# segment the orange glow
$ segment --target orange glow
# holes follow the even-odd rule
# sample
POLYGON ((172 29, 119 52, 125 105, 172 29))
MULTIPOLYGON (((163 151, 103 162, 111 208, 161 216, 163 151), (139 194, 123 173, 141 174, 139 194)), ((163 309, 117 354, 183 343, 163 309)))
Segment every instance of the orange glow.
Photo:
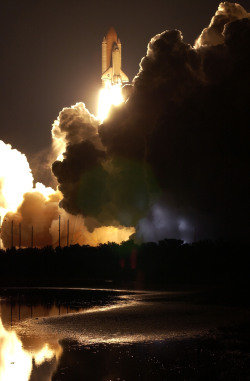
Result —
POLYGON ((32 368, 32 358, 23 350, 21 341, 18 338, 15 332, 9 332, 5 330, 0 319, 0 356, 1 360, 0 365, 0 381, 9 380, 14 380, 27 381, 30 376, 32 368))
POLYGON ((98 115, 99 120, 102 122, 106 119, 109 113, 110 107, 113 105, 117 106, 117 105, 121 104, 124 100, 122 94, 121 87, 120 83, 112 86, 105 86, 107 87, 101 89, 99 94, 98 115))
POLYGON ((49 344, 43 345, 41 349, 33 349, 31 353, 24 349, 21 341, 17 335, 14 331, 7 331, 3 326, 1 318, 0 319, 0 381, 13 380, 28 381, 30 377, 32 369, 32 364, 33 358, 37 365, 41 365, 44 361, 51 360, 54 356, 58 360, 62 353, 62 348, 58 343, 56 349, 52 349, 49 344))
POLYGON ((44 361, 49 360, 51 360, 55 355, 54 351, 50 348, 48 344, 46 343, 42 349, 37 353, 34 354, 34 358, 36 365, 41 365, 44 361))
MULTIPOLYGON (((71 215, 59 207, 59 202, 64 196, 58 191, 37 182, 33 188, 33 176, 26 156, 0 140, 0 159, 2 164, 0 168, 0 213, 2 225, 1 230, 0 248, 9 248, 12 241, 14 246, 28 247, 31 243, 31 231, 33 231, 33 244, 37 247, 43 247, 49 245, 56 247, 59 243, 58 234, 58 219, 59 213, 61 218, 61 246, 73 244, 98 246, 103 243, 113 242, 120 243, 127 240, 135 231, 134 227, 112 226, 95 228, 91 234, 87 228, 83 217, 71 215), (11 230, 11 222, 15 230, 11 230), (67 228, 69 223, 69 235, 67 228), (19 237, 19 228, 21 233, 19 237)), ((119 105, 123 100, 121 89, 121 84, 107 86, 100 91, 98 118, 90 114, 83 103, 78 103, 67 110, 69 120, 63 120, 63 123, 70 124, 72 118, 78 118, 81 123, 90 123, 98 135, 98 124, 106 118, 112 105, 119 105)), ((66 150, 67 140, 67 133, 59 128, 61 121, 65 116, 64 109, 54 123, 52 131, 53 143, 53 157, 63 161, 63 154, 66 150)))
MULTIPOLYGON (((80 245, 86 245, 97 246, 100 244, 111 242, 115 242, 119 244, 124 241, 127 241, 131 235, 135 233, 135 227, 125 227, 121 226, 117 227, 112 226, 95 228, 93 232, 89 232, 85 224, 84 218, 80 215, 76 216, 69 214, 62 209, 60 209, 61 221, 61 246, 65 246, 67 242, 67 230, 68 226, 67 223, 69 220, 69 245, 79 244, 80 245)), ((50 229, 50 233, 53 239, 53 246, 58 246, 58 220, 53 220, 50 229)))

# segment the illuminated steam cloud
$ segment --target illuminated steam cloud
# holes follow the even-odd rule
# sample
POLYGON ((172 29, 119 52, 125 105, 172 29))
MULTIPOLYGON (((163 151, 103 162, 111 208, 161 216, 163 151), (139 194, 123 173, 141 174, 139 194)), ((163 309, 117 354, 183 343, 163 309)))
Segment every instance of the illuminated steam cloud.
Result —
POLYGON ((19 247, 19 243, 23 247, 40 247, 51 246, 55 247, 59 245, 59 214, 60 216, 60 245, 64 246, 76 244, 97 246, 101 243, 106 243, 109 241, 113 241, 120 243, 128 238, 134 231, 130 229, 122 229, 118 227, 96 228, 91 234, 86 227, 83 217, 79 215, 75 216, 68 213, 63 209, 59 207, 59 202, 61 198, 60 192, 45 187, 41 184, 37 184, 36 188, 29 192, 24 194, 24 198, 22 202, 15 213, 9 211, 5 216, 2 226, 2 240, 5 248, 11 248, 13 239, 13 246, 19 247), (19 236, 19 229, 21 229, 21 243, 19 236), (13 222, 13 234, 12 231, 12 220, 13 222))
POLYGON ((67 145, 73 145, 78 143, 82 141, 88 140, 92 142, 97 148, 103 148, 99 138, 98 133, 98 120, 94 116, 90 114, 83 103, 78 103, 70 108, 64 108, 60 113, 57 119, 54 123, 52 129, 53 145, 58 157, 59 155, 62 160, 62 155, 65 151, 67 145))
POLYGON ((41 247, 53 244, 53 238, 49 230, 54 219, 58 220, 59 211, 58 209, 58 205, 60 198, 60 194, 52 189, 50 188, 46 188, 41 184, 37 184, 37 187, 31 190, 23 195, 23 201, 18 207, 16 212, 8 212, 5 216, 2 226, 2 232, 1 236, 5 248, 11 247, 13 235, 13 245, 15 246, 19 246, 19 225, 21 229, 21 247, 30 247, 32 243, 32 234, 33 236, 33 242, 35 247, 41 247), (13 220, 13 234, 11 226, 13 220), (33 235, 32 232, 32 227, 33 229, 33 235))
POLYGON ((31 189, 33 185, 33 177, 29 165, 25 156, 15 149, 12 149, 11 145, 7 144, 0 140, 0 164, 1 162, 0 171, 0 213, 2 217, 7 211, 15 211, 22 200, 23 194, 31 189))
MULTIPOLYGON (((127 211, 122 208, 118 210, 114 213, 112 206, 112 200, 117 188, 116 182, 119 170, 113 161, 111 162, 101 142, 98 132, 96 119, 91 116, 83 104, 78 104, 70 108, 65 108, 60 114, 58 119, 54 125, 53 134, 61 139, 67 150, 63 153, 64 160, 54 162, 52 168, 60 184, 59 189, 63 193, 64 197, 60 204, 67 212, 75 215, 80 214, 87 217, 86 223, 90 231, 103 225, 120 227, 120 225, 131 226, 131 221, 124 222, 117 216, 122 213, 127 215, 127 211)), ((119 202, 123 203, 126 202, 126 184, 123 184, 125 198, 119 202)))
MULTIPOLYGON (((78 215, 79 210, 75 207, 70 198, 62 200, 63 209, 58 206, 62 197, 61 193, 39 183, 33 188, 33 178, 26 157, 9 146, 1 143, 1 158, 7 167, 1 166, 1 203, 3 219, 1 233, 3 247, 8 248, 12 246, 30 247, 32 245, 36 247, 53 246, 59 246, 59 236, 58 232, 59 214, 61 218, 61 228, 60 243, 62 247, 68 244, 82 244, 96 245, 110 241, 122 242, 135 232, 133 228, 123 228, 117 223, 113 226, 102 228, 97 220, 88 218, 88 226, 92 225, 91 234, 86 227, 83 217, 78 215), (10 166, 6 165, 9 161, 10 166)), ((62 162, 62 170, 60 181, 64 181, 70 170, 70 182, 62 186, 62 190, 66 193, 68 192, 77 199, 77 191, 76 186, 79 173, 84 172, 96 162, 106 155, 99 137, 97 129, 98 124, 96 119, 86 109, 83 103, 79 103, 69 108, 63 109, 53 127, 53 138, 59 148, 57 154, 64 152, 64 147, 68 147, 65 154, 69 161, 64 169, 66 161, 62 162)), ((54 162, 55 171, 57 166, 61 162, 54 162)))
MULTIPOLYGON (((148 46, 147 55, 142 59, 139 72, 133 82, 133 88, 127 101, 121 107, 112 109, 109 118, 98 128, 99 138, 96 134, 96 124, 89 129, 95 131, 95 135, 67 139, 67 148, 62 162, 56 161, 52 168, 60 184, 59 188, 63 194, 62 206, 70 213, 84 215, 89 231, 99 226, 137 226, 137 233, 140 238, 154 240, 169 237, 191 240, 195 238, 247 238, 249 227, 249 207, 247 202, 249 193, 249 105, 248 101, 250 77, 250 24, 249 15, 239 4, 221 3, 209 27, 204 30, 193 48, 184 42, 180 30, 166 31, 153 37, 148 46)), ((69 118, 68 128, 74 130, 75 120, 79 120, 79 115, 69 118)), ((83 108, 80 113, 85 114, 83 108)))
MULTIPOLYGON (((59 202, 62 197, 60 191, 47 187, 40 183, 36 183, 35 188, 32 188, 33 184, 33 178, 26 157, 16 150, 13 150, 10 145, 0 142, 1 149, 0 152, 2 161, 6 166, 1 166, 1 190, 0 194, 1 198, 1 212, 2 220, 1 233, 2 247, 9 248, 13 246, 18 247, 32 247, 30 246, 41 247, 51 245, 55 247, 59 245, 59 236, 58 232, 59 224, 59 214, 61 217, 61 225, 60 244, 63 246, 74 244, 88 244, 93 246, 110 241, 115 241, 119 243, 127 239, 134 231, 134 229, 117 227, 97 228, 91 234, 87 229, 83 217, 78 215, 72 215, 68 213, 63 209, 59 207, 59 202)), ((76 169, 79 162, 76 162, 76 169)))
MULTIPOLYGON (((82 245, 86 245, 97 246, 102 243, 113 242, 120 243, 127 240, 134 231, 130 228, 112 227, 114 226, 96 228, 90 233, 86 226, 84 218, 80 215, 75 216, 67 213, 64 209, 60 209, 61 223, 61 246, 72 245, 77 244, 82 245), (69 224, 69 235, 68 232, 68 222, 69 224)), ((50 230, 50 233, 53 238, 53 245, 58 247, 58 220, 53 220, 50 230)))
POLYGON ((19 224, 21 224, 21 242, 23 247, 31 246, 31 231, 33 226, 35 230, 36 242, 38 246, 43 246, 52 244, 52 238, 49 230, 53 219, 58 218, 58 204, 61 197, 60 192, 56 192, 50 188, 46 188, 44 185, 37 183, 35 188, 33 188, 33 177, 26 156, 0 140, 0 158, 1 162, 0 173, 0 208, 2 220, 1 233, 1 237, 2 243, 5 248, 11 247, 12 241, 12 237, 14 246, 18 246, 19 242, 19 224), (11 225, 13 220, 13 235, 11 225))

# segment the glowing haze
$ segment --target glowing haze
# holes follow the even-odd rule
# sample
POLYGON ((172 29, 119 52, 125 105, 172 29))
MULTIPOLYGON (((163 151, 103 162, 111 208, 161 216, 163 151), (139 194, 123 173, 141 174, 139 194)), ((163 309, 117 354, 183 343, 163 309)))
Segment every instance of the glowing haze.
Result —
MULTIPOLYGON (((102 227, 100 225, 89 231, 81 214, 74 215, 59 207, 59 203, 62 198, 62 192, 46 187, 38 182, 33 188, 33 178, 26 156, 1 141, 1 156, 2 162, 6 162, 6 166, 1 166, 0 181, 0 199, 1 213, 3 217, 1 236, 4 247, 18 246, 23 247, 28 247, 32 245, 39 247, 50 245, 57 246, 59 242, 58 226, 60 214, 61 220, 60 243, 63 247, 68 244, 95 245, 112 241, 119 243, 128 239, 130 235, 134 233, 134 227, 124 227, 120 225, 102 227)), ((77 103, 76 105, 62 110, 52 126, 52 152, 51 157, 57 157, 58 162, 63 162, 68 147, 76 145, 87 140, 92 142, 97 147, 103 150, 103 146, 98 135, 98 127, 100 119, 90 114, 83 103, 77 103)), ((121 87, 115 86, 106 90, 105 95, 106 104, 100 104, 100 110, 106 108, 106 117, 112 104, 119 104, 122 100, 121 87)), ((76 172, 79 165, 79 157, 76 157, 74 163, 76 172)))
MULTIPOLYGON (((70 226, 70 243, 75 243, 96 245, 101 242, 126 240, 136 231, 137 238, 146 241, 167 238, 179 238, 189 241, 207 238, 244 239, 249 231, 248 181, 249 173, 249 110, 248 97, 250 78, 250 68, 250 14, 238 4, 225 2, 220 4, 210 24, 201 33, 193 47, 185 43, 179 30, 165 31, 152 38, 148 45, 147 51, 140 64, 140 69, 131 86, 102 88, 99 99, 98 116, 91 115, 82 101, 62 110, 52 126, 53 151, 52 170, 58 182, 58 190, 51 190, 39 185, 32 189, 33 178, 25 156, 1 142, 1 162, 5 163, 0 172, 0 205, 3 214, 8 211, 2 226, 2 236, 5 247, 9 247, 11 242, 11 221, 22 226, 22 246, 30 246, 32 225, 34 229, 34 245, 58 245, 58 216, 62 216, 62 245, 67 244, 67 220, 70 226)), ((18 231, 16 226, 14 234, 18 242, 18 231)))

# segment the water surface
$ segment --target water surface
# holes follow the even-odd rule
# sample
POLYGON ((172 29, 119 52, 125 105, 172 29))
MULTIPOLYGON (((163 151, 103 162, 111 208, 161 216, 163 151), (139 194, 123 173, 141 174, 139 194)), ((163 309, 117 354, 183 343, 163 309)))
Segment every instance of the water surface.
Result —
MULTIPOLYGON (((234 363, 228 352, 236 350, 229 347, 232 327, 249 322, 249 310, 243 307, 209 303, 201 297, 201 293, 191 292, 131 292, 111 290, 79 289, 46 289, 45 288, 0 290, 0 381, 21 380, 47 380, 110 380, 114 381, 127 380, 184 380, 207 379, 208 369, 211 369, 210 379, 215 379, 222 372, 239 372, 237 358, 234 363), (221 354, 218 350, 216 334, 221 327, 228 329, 225 339, 220 338, 220 345, 225 341, 229 349, 225 350, 225 359, 231 358, 222 367, 221 354)), ((241 349, 241 372, 244 355, 241 349)), ((235 345, 235 336, 231 344, 235 345)), ((244 380, 244 373, 240 378, 244 380)))

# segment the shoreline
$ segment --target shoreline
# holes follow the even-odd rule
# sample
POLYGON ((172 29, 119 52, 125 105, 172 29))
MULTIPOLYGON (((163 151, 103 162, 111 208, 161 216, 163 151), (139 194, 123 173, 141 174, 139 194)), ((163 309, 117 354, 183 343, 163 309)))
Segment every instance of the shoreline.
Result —
MULTIPOLYGON (((28 318, 20 322, 15 322, 12 327, 22 342, 23 347, 32 353, 34 344, 40 350, 45 344, 61 352, 54 362, 55 366, 51 380, 67 381, 86 378, 90 381, 96 381, 97 379, 120 380, 172 381, 189 380, 214 380, 218 379, 235 380, 239 374, 241 381, 249 380, 250 376, 249 362, 250 354, 250 308, 245 306, 210 304, 212 296, 193 291, 140 291, 79 289, 64 290, 64 295, 82 299, 87 295, 95 298, 96 306, 79 312, 55 316, 28 318), (103 298, 107 296, 106 304, 98 306, 98 297, 103 298)), ((56 290, 61 292, 62 288, 44 289, 45 293, 56 290)), ((34 368, 34 372, 48 365, 47 361, 39 368, 34 368)), ((17 293, 25 290, 15 289, 17 293)), ((28 289, 31 293, 37 289, 28 289)))
MULTIPOLYGON (((35 330, 45 334, 52 332, 58 335, 61 339, 78 337, 78 341, 82 343, 106 343, 117 342, 122 343, 140 341, 144 342, 148 341, 163 340, 179 336, 188 337, 195 335, 202 335, 210 330, 216 330, 221 327, 227 327, 250 321, 250 309, 241 306, 210 304, 199 298, 199 293, 186 292, 180 293, 149 291, 131 292, 107 290, 108 293, 113 291, 115 299, 110 299, 103 305, 88 306, 79 312, 57 316, 40 317, 36 319, 28 319, 25 324, 21 322, 19 326, 25 325, 26 332, 35 330)), ((90 293, 96 291, 89 289, 90 293)))

